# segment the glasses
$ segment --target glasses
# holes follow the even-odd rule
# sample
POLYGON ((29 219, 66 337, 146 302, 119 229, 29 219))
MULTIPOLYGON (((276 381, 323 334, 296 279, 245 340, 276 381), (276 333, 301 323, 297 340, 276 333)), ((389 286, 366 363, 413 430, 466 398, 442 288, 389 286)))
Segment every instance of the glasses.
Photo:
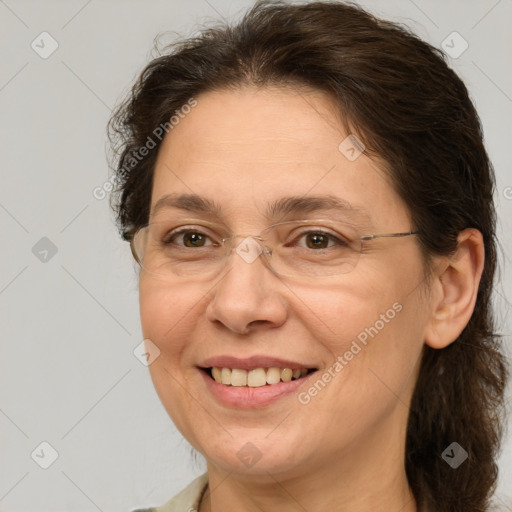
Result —
POLYGON ((210 222, 186 219, 178 221, 167 220, 151 223, 139 229, 130 240, 132 252, 142 271, 159 278, 171 280, 181 277, 192 279, 206 279, 215 277, 224 269, 233 251, 247 263, 251 264, 261 256, 271 271, 280 276, 306 278, 322 278, 346 274, 354 270, 363 251, 363 244, 381 238, 407 237, 418 234, 418 230, 400 233, 373 234, 361 236, 355 226, 349 223, 323 219, 286 221, 269 226, 258 235, 227 235, 226 228, 210 222))

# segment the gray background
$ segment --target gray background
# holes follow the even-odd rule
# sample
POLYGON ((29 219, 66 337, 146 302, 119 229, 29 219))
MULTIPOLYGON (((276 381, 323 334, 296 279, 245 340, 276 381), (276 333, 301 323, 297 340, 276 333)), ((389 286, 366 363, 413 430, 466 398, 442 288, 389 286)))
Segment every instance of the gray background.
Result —
MULTIPOLYGON (((253 2, 248 0, 126 1, 46 1, 0 0, 1 66, 0 84, 1 132, 1 169, 0 210, 2 263, 0 267, 1 348, 0 375, 0 511, 126 511, 138 506, 163 503, 204 470, 203 462, 194 463, 188 445, 176 431, 159 402, 146 369, 132 353, 141 340, 136 282, 129 247, 118 238, 107 200, 95 199, 92 191, 108 179, 105 127, 112 109, 149 58, 155 34, 171 30, 187 36, 196 32, 198 22, 237 16, 253 2), (30 47, 43 30, 49 32, 60 46, 45 60, 30 47), (59 454, 55 462, 46 470, 39 465, 51 462, 51 449, 39 444, 46 440, 59 454), (48 238, 58 251, 53 253, 43 236, 48 238)), ((487 146, 497 171, 497 202, 501 218, 498 231, 503 244, 502 273, 495 301, 505 344, 510 344, 511 255, 512 183, 509 153, 512 141, 511 0, 455 1, 397 0, 387 2, 369 1, 361 2, 378 15, 408 24, 422 37, 438 47, 455 30, 470 44, 462 56, 449 60, 468 85, 483 121, 487 146)), ((509 438, 500 461, 499 500, 512 512, 512 444, 509 438)))

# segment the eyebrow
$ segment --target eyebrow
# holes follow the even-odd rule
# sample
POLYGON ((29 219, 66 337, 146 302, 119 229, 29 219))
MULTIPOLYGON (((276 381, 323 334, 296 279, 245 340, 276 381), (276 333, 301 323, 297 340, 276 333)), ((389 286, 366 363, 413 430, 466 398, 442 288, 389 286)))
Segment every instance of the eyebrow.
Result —
MULTIPOLYGON (((355 207, 349 202, 333 195, 319 195, 315 196, 290 196, 281 198, 268 204, 266 212, 266 216, 271 219, 275 219, 278 217, 287 217, 299 214, 306 214, 326 210, 335 210, 363 220, 369 222, 371 218, 368 211, 362 207, 355 207)), ((153 216, 162 210, 175 208, 194 213, 206 214, 220 219, 222 216, 222 209, 220 205, 214 201, 202 196, 195 194, 169 194, 161 197, 155 204, 152 211, 153 216)))
POLYGON ((217 217, 221 217, 221 209, 219 205, 207 198, 194 194, 169 194, 161 197, 155 204, 152 210, 152 215, 156 215, 160 210, 175 208, 196 213, 206 213, 217 217))

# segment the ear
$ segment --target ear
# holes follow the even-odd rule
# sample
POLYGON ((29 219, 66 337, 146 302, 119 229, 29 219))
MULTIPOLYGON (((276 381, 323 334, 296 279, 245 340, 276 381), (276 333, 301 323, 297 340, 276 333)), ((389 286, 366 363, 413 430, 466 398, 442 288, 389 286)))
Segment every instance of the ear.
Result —
POLYGON ((437 349, 444 348, 455 341, 468 323, 474 310, 480 281, 484 266, 485 254, 482 234, 477 229, 469 228, 459 232, 457 250, 453 255, 446 258, 442 258, 436 271, 431 290, 431 314, 425 330, 425 343, 431 347, 437 349))

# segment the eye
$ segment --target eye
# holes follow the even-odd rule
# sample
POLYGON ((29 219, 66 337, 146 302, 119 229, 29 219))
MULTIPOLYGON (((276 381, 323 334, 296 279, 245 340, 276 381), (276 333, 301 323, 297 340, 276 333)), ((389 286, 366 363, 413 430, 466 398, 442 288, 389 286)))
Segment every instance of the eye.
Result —
POLYGON ((350 244, 347 241, 328 232, 320 230, 306 231, 302 233, 295 238, 294 243, 297 243, 298 240, 304 240, 304 245, 301 246, 310 249, 326 249, 335 245, 337 246, 346 247, 350 244))
POLYGON ((305 235, 306 246, 311 249, 324 249, 329 246, 330 238, 324 233, 318 232, 316 233, 309 233, 305 235))
POLYGON ((218 244, 214 244, 211 240, 209 236, 197 230, 189 229, 181 229, 177 231, 169 233, 162 242, 166 245, 177 245, 181 247, 192 248, 211 246, 218 246, 218 244))

